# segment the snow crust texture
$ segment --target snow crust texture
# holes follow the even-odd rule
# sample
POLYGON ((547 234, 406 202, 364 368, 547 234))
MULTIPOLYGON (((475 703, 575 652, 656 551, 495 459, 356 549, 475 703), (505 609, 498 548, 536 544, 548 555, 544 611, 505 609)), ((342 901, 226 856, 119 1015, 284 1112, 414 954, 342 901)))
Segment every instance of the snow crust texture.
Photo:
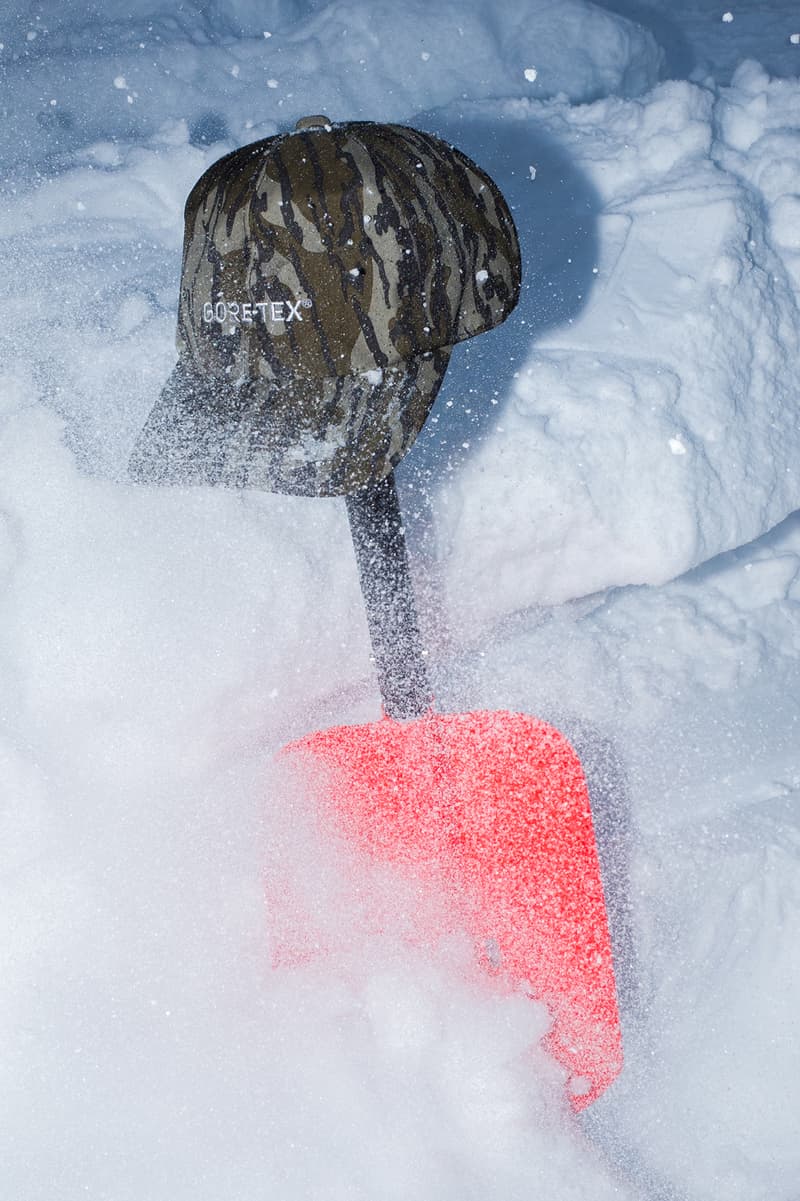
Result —
POLYGON ((471 1200, 797 1201, 799 914, 800 499, 797 366, 800 337, 800 53, 794 0, 717 6, 696 0, 535 3, 231 0, 165 6, 157 0, 32 0, 0 21, 3 103, 0 223, 6 317, 0 325, 0 1033, 0 1194, 21 1201, 471 1200), (313 114, 407 122, 449 138, 495 177, 514 210, 525 259, 524 298, 506 325, 457 349, 428 425, 397 475, 438 708, 509 708, 551 720, 575 743, 589 781, 624 1008, 626 1070, 577 1125, 563 1099, 563 1072, 537 1045, 549 1017, 526 996, 495 993, 475 966, 463 932, 415 949, 405 935, 417 899, 386 870, 357 864, 321 836, 313 793, 274 764, 275 750, 315 728, 376 719, 380 708, 344 508, 339 502, 220 490, 134 488, 124 474, 130 448, 172 364, 184 197, 203 170, 228 150, 313 114), (288 873, 339 949, 283 972, 270 969, 276 931, 264 879, 288 873), (387 918, 379 936, 362 921, 377 905, 387 918))
POLYGON ((295 0, 181 5, 177 11, 141 1, 135 5, 112 3, 87 20, 84 5, 33 5, 6 30, 3 54, 11 110, 0 136, 0 149, 6 161, 29 160, 71 151, 90 137, 116 136, 136 140, 157 132, 167 112, 191 112, 191 136, 201 144, 230 137, 239 142, 270 135, 314 109, 337 119, 401 120, 422 106, 446 104, 465 95, 513 96, 566 94, 580 102, 610 92, 635 96, 656 82, 663 56, 653 36, 639 26, 581 0, 564 0, 555 21, 550 0, 444 3, 339 0, 326 4, 295 0), (532 62, 536 67, 534 84, 524 77, 532 62))
MULTIPOLYGON (((480 625, 504 595, 510 610, 534 599, 549 603, 615 585, 663 582, 772 528, 799 505, 796 363, 800 344, 792 213, 800 136, 785 126, 787 82, 770 80, 753 64, 747 64, 722 96, 687 82, 663 82, 643 102, 609 98, 577 109, 562 102, 509 104, 505 111, 520 144, 541 126, 569 147, 591 210, 594 247, 570 298, 573 315, 529 344, 521 341, 508 382, 510 404, 458 476, 458 501, 443 518, 453 608, 474 604, 467 582, 479 553, 496 583, 474 615, 480 625), (780 179, 775 175, 775 136, 779 136, 780 179)), ((528 275, 528 319, 535 325, 540 301, 561 265, 546 260, 528 275)), ((559 182, 538 171, 522 204, 554 206, 559 182)))

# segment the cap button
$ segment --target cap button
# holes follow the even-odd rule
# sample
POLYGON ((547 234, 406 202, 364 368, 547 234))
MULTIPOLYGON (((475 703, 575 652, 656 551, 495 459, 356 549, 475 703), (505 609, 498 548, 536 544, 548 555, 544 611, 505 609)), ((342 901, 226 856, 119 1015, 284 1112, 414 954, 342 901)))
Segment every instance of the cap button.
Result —
POLYGON ((300 118, 296 123, 295 130, 298 131, 305 129, 320 127, 329 127, 333 124, 325 115, 315 115, 300 118))

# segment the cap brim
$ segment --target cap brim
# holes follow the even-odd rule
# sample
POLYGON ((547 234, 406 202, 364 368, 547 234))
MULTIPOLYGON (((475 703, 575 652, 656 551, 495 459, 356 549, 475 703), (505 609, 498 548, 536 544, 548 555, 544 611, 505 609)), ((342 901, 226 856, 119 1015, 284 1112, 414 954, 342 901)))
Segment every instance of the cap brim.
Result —
POLYGON ((219 485, 305 495, 345 495, 385 477, 412 446, 425 421, 444 377, 450 355, 449 347, 415 357, 394 367, 331 379, 256 380, 237 384, 205 377, 182 360, 174 369, 136 442, 129 464, 129 475, 139 483, 219 485))

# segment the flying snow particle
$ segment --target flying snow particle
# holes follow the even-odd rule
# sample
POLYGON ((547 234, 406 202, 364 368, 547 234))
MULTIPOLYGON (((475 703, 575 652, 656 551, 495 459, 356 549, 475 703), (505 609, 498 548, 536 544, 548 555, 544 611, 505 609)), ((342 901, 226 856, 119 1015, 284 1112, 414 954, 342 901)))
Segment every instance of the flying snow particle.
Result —
POLYGON ((800 32, 794 33, 789 36, 789 42, 795 45, 800 45, 800 32))
POLYGON ((272 89, 276 89, 279 85, 278 80, 271 78, 267 80, 267 87, 272 89))
POLYGON ((272 37, 272 33, 268 31, 263 31, 263 38, 268 39, 272 37))
POLYGON ((532 83, 536 81, 538 74, 538 70, 534 67, 529 67, 524 70, 524 76, 527 81, 532 83))
POLYGON ((429 52, 423 51, 420 56, 423 61, 428 62, 431 56, 429 52))
POLYGON ((679 437, 670 438, 668 442, 669 448, 673 455, 685 455, 687 451, 686 447, 679 437))
POLYGON ((529 177, 532 181, 536 179, 537 171, 536 166, 531 164, 529 167, 529 177))
POLYGON ((127 83, 125 77, 121 75, 117 75, 113 80, 113 84, 116 89, 123 90, 127 88, 127 83))
POLYGON ((477 282, 482 283, 486 281, 489 277, 489 273, 485 268, 480 270, 475 273, 475 278, 477 282))
POLYGON ((733 13, 727 10, 722 16, 722 21, 726 23, 731 23, 734 19, 733 13))

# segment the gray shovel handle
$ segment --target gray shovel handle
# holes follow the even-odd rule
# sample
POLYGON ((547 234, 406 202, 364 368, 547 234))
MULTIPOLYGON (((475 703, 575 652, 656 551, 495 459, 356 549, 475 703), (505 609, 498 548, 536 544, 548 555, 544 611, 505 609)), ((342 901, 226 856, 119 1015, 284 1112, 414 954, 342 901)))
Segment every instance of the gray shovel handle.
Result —
POLYGON ((431 707, 432 700, 416 612, 401 514, 393 475, 391 471, 384 479, 346 497, 347 510, 366 611, 369 631, 385 713, 389 716, 400 719, 420 716, 431 707))

